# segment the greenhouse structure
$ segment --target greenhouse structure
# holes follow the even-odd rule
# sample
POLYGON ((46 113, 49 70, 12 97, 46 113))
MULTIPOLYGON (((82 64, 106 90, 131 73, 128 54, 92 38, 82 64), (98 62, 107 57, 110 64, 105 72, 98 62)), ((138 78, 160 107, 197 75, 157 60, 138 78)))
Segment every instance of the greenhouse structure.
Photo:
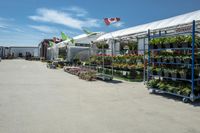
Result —
POLYGON ((72 61, 72 60, 77 54, 81 54, 81 52, 85 54, 86 53, 89 58, 89 48, 92 42, 96 40, 97 38, 103 34, 105 33, 101 32, 96 32, 96 34, 94 35, 90 35, 84 34, 77 36, 73 37, 73 41, 69 40, 71 39, 63 41, 53 46, 48 48, 48 59, 50 60, 54 60, 58 58, 59 58, 59 55, 64 54, 64 56, 60 56, 62 58, 67 61, 72 61), (84 51, 85 51, 87 52, 83 52, 84 51))
POLYGON ((166 93, 177 96, 182 97, 184 101, 190 100, 193 101, 200 98, 200 86, 199 77, 200 73, 199 68, 200 58, 200 51, 198 51, 200 47, 200 37, 199 33, 200 23, 200 10, 196 11, 173 17, 124 29, 105 34, 100 32, 94 35, 85 34, 77 36, 73 38, 74 42, 70 40, 63 41, 48 49, 49 59, 53 60, 60 57, 60 49, 62 49, 63 58, 67 61, 72 61, 76 58, 85 57, 80 60, 93 69, 95 69, 103 80, 107 78, 110 79, 116 77, 131 81, 143 81, 148 87, 150 92, 166 93))
MULTIPOLYGON (((133 40, 137 42, 137 54, 132 55, 137 58, 131 64, 135 63, 135 66, 138 66, 138 61, 137 56, 143 55, 143 61, 141 61, 143 64, 143 78, 148 87, 151 92, 166 93, 178 96, 183 98, 183 101, 191 100, 192 102, 200 97, 199 67, 199 45, 200 37, 199 39, 200 17, 200 10, 166 19, 153 22, 117 31, 105 34, 99 37, 95 42, 106 42, 112 42, 108 45, 117 45, 122 43, 125 41, 129 41, 133 40), (151 45, 152 43, 156 46, 156 50, 152 49, 151 45), (168 70, 169 67, 174 69, 168 70), (107 41, 109 40, 115 40, 113 41, 107 41)), ((126 63, 130 64, 130 56, 124 59, 126 63)), ((102 69, 107 69, 104 64, 102 69)), ((124 70, 122 74, 126 75, 124 70)), ((115 61, 111 64, 114 65, 115 61)), ((105 70, 102 71, 105 73, 105 70)), ((127 66, 130 67, 131 65, 127 66)))

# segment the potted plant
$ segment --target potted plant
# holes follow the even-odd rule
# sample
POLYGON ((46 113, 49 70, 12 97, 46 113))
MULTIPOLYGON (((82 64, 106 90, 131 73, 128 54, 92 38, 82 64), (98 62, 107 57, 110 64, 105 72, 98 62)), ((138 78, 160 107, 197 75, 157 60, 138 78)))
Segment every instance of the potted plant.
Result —
POLYGON ((157 63, 158 62, 162 62, 162 56, 156 56, 157 63))
POLYGON ((187 96, 189 96, 191 93, 191 87, 187 85, 188 86, 183 87, 181 90, 181 94, 187 96))
POLYGON ((168 72, 171 72, 167 69, 164 69, 163 73, 164 71, 164 74, 165 77, 170 77, 170 73, 168 72))
POLYGON ((187 79, 187 71, 184 69, 180 70, 178 72, 179 77, 183 79, 187 79))
POLYGON ((163 62, 167 63, 168 61, 168 59, 166 55, 164 53, 162 56, 162 62, 163 62))
POLYGON ((190 56, 187 56, 183 57, 183 60, 185 64, 191 64, 192 60, 192 57, 190 56))
POLYGON ((149 81, 148 82, 147 84, 148 88, 158 88, 158 86, 159 80, 153 79, 149 81))
POLYGON ((153 75, 157 75, 157 73, 156 68, 152 68, 152 73, 153 75))
POLYGON ((162 40, 164 39, 160 38, 156 38, 156 41, 155 41, 158 49, 161 49, 162 47, 162 40))
POLYGON ((169 37, 165 39, 163 43, 163 46, 166 48, 171 48, 171 41, 170 43, 171 37, 169 37))
POLYGON ((172 56, 168 56, 168 62, 173 63, 174 63, 174 57, 172 56))
POLYGON ((182 48, 186 48, 191 47, 192 41, 192 36, 190 35, 186 36, 184 36, 184 41, 182 43, 182 48))
POLYGON ((195 53, 195 62, 196 64, 200 64, 200 53, 199 51, 196 55, 195 53))
POLYGON ((198 49, 200 46, 200 37, 196 35, 195 38, 195 44, 198 49))
POLYGON ((171 71, 171 77, 173 78, 177 78, 177 72, 179 72, 175 69, 171 71))
POLYGON ((176 56, 175 59, 176 63, 182 63, 182 57, 184 56, 176 56))
POLYGON ((155 47, 156 42, 155 39, 151 39, 149 43, 149 47, 150 49, 154 49, 155 47))
POLYGON ((163 90, 163 91, 167 89, 169 87, 163 82, 159 82, 158 84, 158 88, 161 90, 163 90))
POLYGON ((178 37, 170 37, 169 41, 173 49, 174 48, 178 48, 178 37))
POLYGON ((98 49, 108 49, 109 47, 109 45, 107 43, 103 42, 99 43, 96 44, 96 45, 98 49))
POLYGON ((157 58, 153 57, 151 57, 151 61, 152 63, 157 62, 157 58))
POLYGON ((155 70, 157 75, 160 76, 162 76, 162 69, 160 68, 156 68, 155 70))
POLYGON ((172 85, 170 83, 166 83, 166 91, 171 92, 173 92, 173 88, 174 89, 172 85))

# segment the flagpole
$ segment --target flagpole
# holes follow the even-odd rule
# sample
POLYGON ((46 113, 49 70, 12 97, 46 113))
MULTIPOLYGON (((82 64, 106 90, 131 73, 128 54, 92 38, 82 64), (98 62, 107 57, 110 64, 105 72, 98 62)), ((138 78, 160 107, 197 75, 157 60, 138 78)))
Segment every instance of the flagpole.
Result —
MULTIPOLYGON (((116 18, 118 17, 114 18, 104 18, 104 23, 105 21, 106 25, 110 25, 112 23, 120 21, 120 18, 116 18)), ((113 54, 114 56, 113 50, 114 42, 115 42, 114 38, 112 34, 112 32, 110 32, 111 38, 111 42, 112 40, 111 44, 112 50, 111 48, 112 56, 112 66, 111 64, 112 70, 112 77, 113 79, 113 74, 114 76, 113 71, 113 54)))
POLYGON ((112 79, 113 77, 113 50, 114 38, 112 34, 112 32, 110 33, 112 38, 111 45, 112 49, 111 50, 112 62, 111 69, 112 67, 112 79))

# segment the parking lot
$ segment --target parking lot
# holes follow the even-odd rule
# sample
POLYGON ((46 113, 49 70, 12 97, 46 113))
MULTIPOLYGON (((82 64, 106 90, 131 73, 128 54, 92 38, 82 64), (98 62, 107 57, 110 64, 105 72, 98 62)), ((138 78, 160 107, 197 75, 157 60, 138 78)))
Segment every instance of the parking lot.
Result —
POLYGON ((143 83, 115 80, 111 82, 96 81, 90 82, 79 79, 75 76, 66 73, 62 70, 54 70, 46 68, 46 64, 38 61, 12 60, 2 60, 0 63, 0 133, 162 133, 199 133, 200 131, 199 125, 200 121, 200 102, 196 102, 193 104, 185 104, 179 99, 163 95, 159 95, 149 94, 143 83))

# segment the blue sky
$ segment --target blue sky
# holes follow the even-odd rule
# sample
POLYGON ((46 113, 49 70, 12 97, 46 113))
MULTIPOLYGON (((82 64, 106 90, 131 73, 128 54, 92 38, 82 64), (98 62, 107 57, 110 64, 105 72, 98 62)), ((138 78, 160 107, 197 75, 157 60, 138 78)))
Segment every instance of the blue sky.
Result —
POLYGON ((200 10, 200 0, 133 0, 92 0, 1 0, 0 9, 0 45, 7 46, 11 46, 15 45, 20 46, 37 46, 41 40, 45 38, 60 37, 60 32, 62 31, 72 37, 83 33, 81 29, 83 26, 92 31, 104 31, 108 32, 142 24, 170 17, 197 10, 200 10), (121 22, 108 27, 102 22, 105 17, 121 17, 121 22))

